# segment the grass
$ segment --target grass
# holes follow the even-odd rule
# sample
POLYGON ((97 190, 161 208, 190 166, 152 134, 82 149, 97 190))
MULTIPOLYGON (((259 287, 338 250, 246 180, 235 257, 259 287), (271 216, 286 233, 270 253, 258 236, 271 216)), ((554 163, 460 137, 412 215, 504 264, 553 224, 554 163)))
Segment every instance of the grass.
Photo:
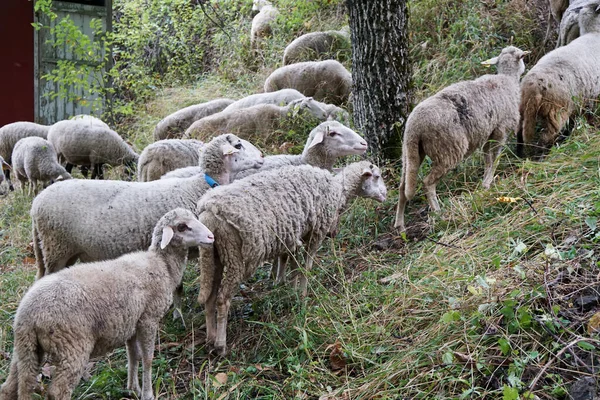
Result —
MULTIPOLYGON (((438 187, 442 213, 425 213, 426 201, 421 190, 407 208, 408 236, 397 236, 392 230, 400 167, 396 161, 383 166, 390 197, 383 205, 358 199, 343 216, 338 236, 325 242, 309 275, 309 297, 303 300, 287 286, 273 287, 269 277, 269 265, 263 266, 234 299, 228 327, 229 355, 221 360, 208 357, 204 344, 204 311, 195 301, 198 289, 196 264, 189 263, 184 279, 186 295, 183 306, 187 329, 166 315, 156 345, 153 380, 155 394, 164 399, 400 399, 521 398, 564 399, 571 383, 580 377, 593 375, 588 366, 598 364, 597 335, 589 327, 598 306, 588 307, 581 302, 599 290, 600 140, 598 110, 578 119, 573 134, 542 162, 517 159, 511 152, 514 143, 509 144, 500 159, 493 187, 482 190, 483 161, 477 153, 444 178, 438 187), (501 197, 514 198, 514 202, 500 201, 501 197)), ((447 2, 443 0, 424 0, 411 2, 411 22, 416 98, 424 97, 453 82, 485 73, 477 64, 510 43, 535 51, 529 66, 544 52, 537 46, 546 28, 537 25, 540 10, 525 1, 447 2)), ((282 20, 274 38, 266 43, 259 63, 251 62, 242 49, 250 39, 234 35, 235 47, 214 49, 216 59, 225 60, 213 73, 186 87, 158 88, 156 99, 140 107, 136 115, 117 127, 140 149, 152 141, 152 128, 163 116, 188 105, 218 97, 238 97, 259 91, 265 76, 276 66, 285 43, 297 32, 322 28, 329 17, 335 27, 344 25, 337 6, 322 19, 294 17, 289 26, 282 20)), ((6 377, 13 340, 11 326, 19 300, 35 278, 28 211, 32 200, 18 191, 0 198, 0 382, 6 377)), ((89 380, 78 385, 75 399, 112 399, 125 397, 126 355, 122 348, 94 363, 89 380)), ((250 20, 240 16, 240 25, 230 32, 245 32, 250 20)))

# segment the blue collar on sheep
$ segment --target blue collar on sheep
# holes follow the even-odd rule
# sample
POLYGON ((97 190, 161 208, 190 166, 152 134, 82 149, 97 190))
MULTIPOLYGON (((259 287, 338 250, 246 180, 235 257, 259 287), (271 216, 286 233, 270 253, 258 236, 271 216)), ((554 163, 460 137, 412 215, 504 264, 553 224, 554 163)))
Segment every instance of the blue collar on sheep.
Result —
POLYGON ((206 183, 212 188, 219 186, 218 182, 217 182, 207 174, 205 172, 205 175, 204 175, 206 183))

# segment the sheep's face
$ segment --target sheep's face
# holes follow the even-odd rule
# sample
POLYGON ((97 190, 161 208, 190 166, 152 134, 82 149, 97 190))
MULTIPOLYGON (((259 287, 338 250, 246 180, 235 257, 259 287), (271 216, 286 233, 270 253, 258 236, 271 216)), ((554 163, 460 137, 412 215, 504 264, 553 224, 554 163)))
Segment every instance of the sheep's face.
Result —
POLYGON ((271 5, 271 3, 269 1, 265 0, 253 0, 252 12, 253 11, 260 11, 263 7, 267 5, 271 5))
POLYGON ((371 164, 367 167, 363 169, 362 174, 362 184, 360 196, 366 198, 370 198, 380 202, 385 202, 387 195, 387 189, 383 180, 381 176, 381 172, 379 168, 371 164))
POLYGON ((513 46, 508 46, 502 50, 500 56, 482 62, 482 64, 487 66, 496 65, 498 73, 508 75, 519 77, 525 72, 525 65, 523 59, 531 51, 525 51, 513 46))
POLYGON ((367 142, 358 134, 349 128, 338 122, 333 121, 329 121, 321 124, 310 133, 307 145, 305 148, 304 155, 313 147, 320 144, 328 156, 335 158, 351 155, 359 155, 364 153, 367 149, 367 142))
POLYGON ((241 139, 234 135, 229 135, 228 142, 222 147, 225 167, 230 173, 234 174, 244 170, 258 168, 260 168, 264 162, 264 157, 261 151, 249 142, 241 139))
POLYGON ((328 119, 328 115, 326 111, 311 97, 300 99, 290 102, 290 107, 292 111, 292 116, 301 115, 310 115, 319 120, 324 121, 328 119))
POLYGON ((578 20, 580 29, 580 36, 591 32, 600 32, 600 2, 595 1, 587 4, 580 11, 578 20))
POLYGON ((205 225, 200 222, 188 211, 189 215, 178 215, 163 228, 162 233, 162 237, 160 247, 163 249, 170 244, 173 245, 179 245, 187 248, 199 246, 204 247, 210 247, 214 242, 214 236, 210 230, 205 225))

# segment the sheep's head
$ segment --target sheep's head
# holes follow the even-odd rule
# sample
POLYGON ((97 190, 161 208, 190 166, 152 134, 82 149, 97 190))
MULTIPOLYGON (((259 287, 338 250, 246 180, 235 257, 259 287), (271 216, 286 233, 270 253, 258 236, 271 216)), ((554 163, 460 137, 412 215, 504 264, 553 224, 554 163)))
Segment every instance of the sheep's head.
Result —
POLYGON ((212 245, 214 241, 214 237, 211 231, 203 224, 199 221, 191 211, 181 208, 177 208, 165 214, 159 221, 155 229, 153 242, 157 241, 160 236, 160 248, 164 249, 169 245, 187 248, 191 247, 200 246, 207 247, 212 245))
POLYGON ((253 0, 252 12, 253 11, 260 11, 264 6, 271 5, 271 4, 269 1, 265 0, 253 0))
POLYGON ((496 65, 497 67, 498 74, 502 74, 516 76, 517 78, 523 74, 525 70, 523 59, 526 55, 530 54, 530 51, 524 51, 514 46, 509 46, 504 48, 499 56, 490 59, 482 62, 481 64, 487 66, 496 65))
POLYGON ((292 111, 292 116, 303 115, 310 115, 317 119, 321 121, 327 120, 328 116, 327 112, 320 106, 318 102, 311 97, 307 97, 303 98, 294 100, 288 104, 288 109, 292 111))
POLYGON ((351 155, 359 155, 364 153, 367 149, 367 142, 353 130, 336 121, 327 121, 322 123, 311 131, 303 152, 305 158, 313 147, 317 146, 321 146, 326 154, 331 158, 336 158, 351 155))
POLYGON ((588 3, 582 7, 579 13, 578 21, 580 30, 580 35, 582 35, 593 32, 600 32, 600 1, 593 1, 588 3))
POLYGON ((370 163, 364 166, 361 173, 362 183, 360 196, 366 198, 370 198, 380 202, 385 202, 387 195, 387 189, 381 175, 380 169, 376 166, 370 163))
POLYGON ((264 157, 260 151, 247 141, 243 141, 234 134, 228 133, 213 138, 202 150, 200 158, 200 165, 208 175, 214 178, 219 184, 229 183, 229 177, 236 173, 247 169, 260 168, 264 162, 264 157), (225 181, 219 183, 219 179, 225 181))

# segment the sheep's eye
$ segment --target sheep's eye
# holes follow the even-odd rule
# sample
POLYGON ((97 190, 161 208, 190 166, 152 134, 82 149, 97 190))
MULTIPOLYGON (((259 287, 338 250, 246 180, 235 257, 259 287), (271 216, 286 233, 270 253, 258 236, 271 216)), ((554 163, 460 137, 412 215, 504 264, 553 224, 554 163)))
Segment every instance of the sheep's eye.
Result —
POLYGON ((234 146, 236 149, 242 149, 242 147, 243 147, 241 143, 239 143, 234 146))
POLYGON ((187 230, 188 229, 189 229, 187 225, 185 223, 181 223, 177 225, 177 228, 178 232, 183 232, 187 230))
POLYGON ((329 134, 329 136, 333 137, 333 136, 337 135, 337 132, 335 131, 330 131, 329 134))

